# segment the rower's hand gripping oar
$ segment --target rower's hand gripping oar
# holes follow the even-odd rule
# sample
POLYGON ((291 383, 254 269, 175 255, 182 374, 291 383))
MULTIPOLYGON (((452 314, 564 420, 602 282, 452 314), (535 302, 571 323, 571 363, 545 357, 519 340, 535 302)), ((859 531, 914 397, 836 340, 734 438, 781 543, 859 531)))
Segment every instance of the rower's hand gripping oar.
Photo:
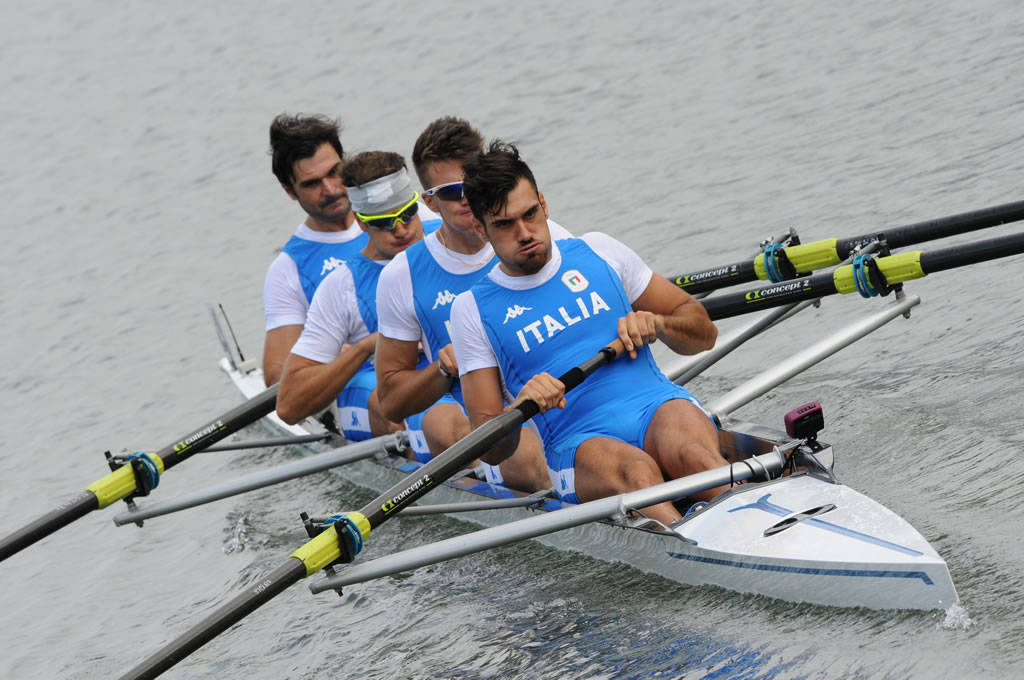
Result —
POLYGON ((1024 232, 928 251, 913 251, 879 257, 870 254, 856 256, 852 264, 838 267, 832 271, 743 292, 723 294, 700 301, 712 319, 716 320, 834 294, 858 292, 864 297, 888 294, 896 286, 904 282, 924 277, 930 274, 954 268, 1024 253, 1024 232))
MULTIPOLYGON (((476 428, 468 435, 360 510, 341 516, 321 533, 294 552, 283 564, 230 601, 204 620, 174 640, 123 676, 121 680, 137 680, 156 677, 298 581, 334 564, 351 562, 371 531, 485 453, 516 428, 539 412, 539 406, 532 400, 525 400, 476 428)), ((568 393, 599 367, 613 360, 622 349, 621 341, 616 341, 582 364, 570 370, 559 378, 568 393)))
POLYGON ((804 244, 771 244, 754 259, 677 276, 670 279, 675 285, 692 294, 763 280, 779 283, 822 269, 840 264, 860 247, 878 240, 883 236, 889 247, 893 249, 1022 220, 1024 220, 1024 200, 899 227, 895 227, 845 239, 831 238, 804 244))
POLYGON ((94 510, 104 508, 122 499, 129 500, 135 496, 144 496, 159 483, 159 475, 207 447, 265 416, 276 408, 277 384, 156 452, 134 454, 123 461, 110 457, 112 472, 89 486, 83 492, 19 530, 0 540, 0 562, 94 510))

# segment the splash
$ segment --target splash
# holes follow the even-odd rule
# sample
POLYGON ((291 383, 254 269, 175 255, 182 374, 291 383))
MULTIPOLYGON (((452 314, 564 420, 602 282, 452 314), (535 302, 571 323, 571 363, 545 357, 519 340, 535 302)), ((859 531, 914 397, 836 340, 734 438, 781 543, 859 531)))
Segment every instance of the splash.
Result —
POLYGON ((223 546, 223 550, 226 555, 245 550, 247 542, 248 528, 248 522, 246 517, 242 514, 237 520, 234 525, 230 530, 230 534, 226 539, 223 546))
POLYGON ((950 608, 946 610, 944 619, 940 626, 944 629, 951 630, 967 630, 975 624, 975 621, 969 617, 967 610, 957 601, 950 608))

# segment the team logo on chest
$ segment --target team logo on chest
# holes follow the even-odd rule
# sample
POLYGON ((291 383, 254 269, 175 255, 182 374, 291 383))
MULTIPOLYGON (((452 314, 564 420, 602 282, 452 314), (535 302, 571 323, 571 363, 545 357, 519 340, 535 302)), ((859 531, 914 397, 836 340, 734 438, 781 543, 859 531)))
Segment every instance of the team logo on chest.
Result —
POLYGON ((345 264, 345 260, 340 259, 332 256, 324 260, 321 272, 321 276, 336 269, 341 265, 345 264))
POLYGON ((507 324, 509 320, 516 318, 520 316, 527 311, 531 311, 533 307, 523 307, 517 304, 518 305, 511 306, 507 308, 506 316, 503 322, 503 325, 507 324))
POLYGON ((576 293, 582 292, 584 290, 588 287, 588 282, 578 270, 569 270, 562 274, 561 280, 571 292, 576 293))
POLYGON ((452 303, 456 297, 456 295, 452 293, 447 289, 443 291, 439 291, 434 304, 432 310, 436 309, 440 306, 444 306, 452 303))

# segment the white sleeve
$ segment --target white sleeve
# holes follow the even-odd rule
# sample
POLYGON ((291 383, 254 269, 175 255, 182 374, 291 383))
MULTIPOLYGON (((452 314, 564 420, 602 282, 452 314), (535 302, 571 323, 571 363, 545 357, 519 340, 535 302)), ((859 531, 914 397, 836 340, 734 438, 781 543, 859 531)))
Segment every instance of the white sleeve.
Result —
POLYGON ((456 297, 452 305, 450 316, 452 326, 453 344, 460 376, 478 369, 498 366, 497 358, 482 324, 475 299, 471 291, 466 291, 456 297))
POLYGON ((337 358, 344 344, 352 344, 367 336, 368 332, 358 312, 358 305, 351 273, 347 267, 341 266, 334 270, 322 281, 313 297, 303 330, 291 353, 322 363, 328 363, 337 358))
POLYGON ((622 282, 628 298, 631 303, 641 296, 650 284, 653 274, 651 268, 631 249, 616 239, 603 233, 597 232, 590 232, 581 237, 591 248, 617 272, 622 282))
POLYGON ((559 240, 574 237, 571 233, 559 224, 549 218, 547 221, 550 237, 553 240, 559 240))
POLYGON ((268 269, 264 286, 264 305, 266 332, 285 325, 304 325, 308 304, 300 282, 295 261, 283 251, 272 262, 268 269))
POLYGON ((422 332, 414 306, 411 276, 405 252, 399 254, 384 267, 378 280, 377 299, 378 330, 385 337, 403 341, 421 341, 422 332))

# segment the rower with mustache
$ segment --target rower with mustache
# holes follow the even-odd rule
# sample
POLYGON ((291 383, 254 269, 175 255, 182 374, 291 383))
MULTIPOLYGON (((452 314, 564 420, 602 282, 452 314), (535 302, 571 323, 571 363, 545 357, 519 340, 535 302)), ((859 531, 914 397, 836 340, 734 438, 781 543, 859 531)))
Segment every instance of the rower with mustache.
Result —
POLYGON ((269 133, 273 172, 284 191, 307 214, 268 269, 264 283, 265 341, 263 360, 264 380, 268 386, 279 381, 284 362, 303 329, 310 302, 318 285, 339 263, 362 249, 368 243, 365 233, 355 226, 349 196, 341 180, 344 152, 339 136, 340 123, 323 115, 297 115, 279 114, 271 123, 269 133))

